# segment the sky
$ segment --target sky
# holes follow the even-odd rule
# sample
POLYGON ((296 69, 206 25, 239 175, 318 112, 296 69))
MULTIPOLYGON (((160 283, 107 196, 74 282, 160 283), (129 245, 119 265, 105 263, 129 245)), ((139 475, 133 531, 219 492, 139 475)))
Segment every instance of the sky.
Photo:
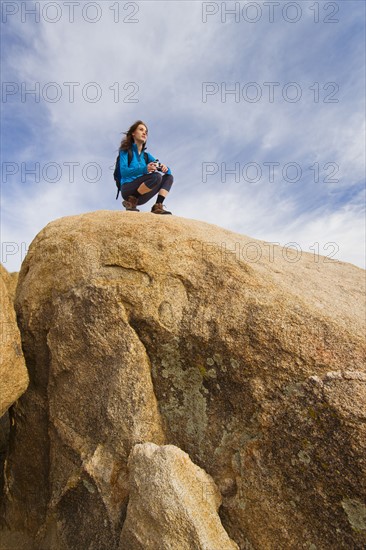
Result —
MULTIPOLYGON (((138 118, 145 122, 149 128, 148 151, 171 168, 175 182, 164 204, 174 215, 200 220, 258 239, 314 254, 314 261, 344 260, 365 269, 365 2, 357 0, 317 1, 272 1, 214 2, 186 1, 77 1, 1 1, 1 168, 1 263, 10 271, 18 271, 32 240, 47 223, 61 217, 99 210, 122 210, 113 178, 114 163, 123 134, 138 118)), ((153 202, 142 205, 141 211, 149 211, 153 202)))

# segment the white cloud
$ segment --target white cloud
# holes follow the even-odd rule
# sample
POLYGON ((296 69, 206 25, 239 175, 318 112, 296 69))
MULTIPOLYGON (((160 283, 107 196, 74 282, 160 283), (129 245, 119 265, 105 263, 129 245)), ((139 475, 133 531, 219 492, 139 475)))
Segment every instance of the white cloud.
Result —
MULTIPOLYGON (((63 168, 62 178, 54 184, 22 182, 18 173, 3 184, 3 241, 29 242, 47 222, 64 215, 102 208, 117 208, 111 170, 121 135, 135 119, 141 118, 149 124, 151 152, 172 166, 175 182, 168 204, 176 214, 211 222, 263 239, 282 242, 299 241, 304 248, 313 243, 339 242, 339 258, 364 266, 364 249, 357 244, 364 233, 363 196, 357 193, 364 179, 364 81, 361 68, 364 63, 363 51, 352 37, 363 9, 354 1, 350 10, 341 5, 340 24, 314 24, 309 2, 302 2, 304 18, 294 25, 280 20, 271 24, 262 19, 256 24, 228 22, 222 25, 219 15, 202 24, 202 2, 140 2, 137 16, 139 23, 113 23, 113 2, 101 2, 102 19, 94 24, 83 20, 76 7, 74 23, 68 23, 64 7, 63 18, 57 23, 22 23, 13 17, 5 27, 12 30, 15 40, 6 33, 4 73, 8 81, 46 84, 55 81, 63 93, 60 101, 53 103, 41 97, 37 104, 29 96, 24 104, 17 95, 4 105, 3 118, 10 123, 9 146, 5 147, 4 160, 40 164, 56 162, 63 168), (262 164, 270 161, 280 162, 274 184, 264 180, 255 184, 209 178, 207 184, 202 183, 202 162, 227 162, 228 167, 251 162, 262 164), (229 95, 223 103, 219 92, 202 103, 202 82, 226 83, 228 87, 240 83, 240 102, 229 95), (292 186, 281 178, 281 169, 288 162, 298 162, 304 171, 302 180, 292 186), (264 94, 256 104, 243 99, 242 86, 249 81, 257 82, 264 94), (81 168, 91 162, 99 163, 102 171, 101 181, 90 185, 83 176, 81 168), (282 98, 283 86, 293 80, 301 87, 302 99, 295 104, 282 98), (102 98, 95 103, 85 100, 86 84, 96 82, 102 92, 102 98), (337 82, 339 103, 324 103, 326 82, 337 82), (339 166, 339 182, 326 182, 325 163, 334 163, 339 166), (70 182, 64 162, 78 162, 75 183, 70 182), (264 82, 279 82, 273 104, 268 101, 268 89, 264 82), (67 82, 76 82, 74 103, 69 102, 67 82), (309 166, 319 162, 321 181, 317 183, 309 166), (125 83, 135 83, 137 103, 128 102, 128 94, 134 91, 134 85, 122 89, 125 83), (320 101, 315 104, 312 84, 319 82, 320 101), (110 89, 116 81, 119 85, 119 101, 115 102, 116 85, 110 89), (354 189, 352 200, 346 193, 354 189)), ((19 269, 19 260, 14 253, 12 269, 19 269)), ((121 19, 129 15, 126 10, 120 13, 121 19)))

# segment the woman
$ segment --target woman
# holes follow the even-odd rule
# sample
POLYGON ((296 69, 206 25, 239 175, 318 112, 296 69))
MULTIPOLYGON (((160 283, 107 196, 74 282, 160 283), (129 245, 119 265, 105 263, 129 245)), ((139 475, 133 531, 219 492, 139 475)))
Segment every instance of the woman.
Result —
POLYGON ((126 136, 122 141, 119 150, 119 156, 121 179, 121 191, 123 199, 122 205, 129 211, 139 211, 136 206, 139 204, 144 204, 157 194, 157 199, 155 204, 151 207, 151 212, 157 214, 170 214, 172 213, 164 209, 163 202, 170 190, 173 183, 173 177, 169 168, 165 164, 160 164, 159 171, 156 159, 149 153, 145 153, 148 129, 145 123, 140 120, 135 122, 125 134, 126 136))

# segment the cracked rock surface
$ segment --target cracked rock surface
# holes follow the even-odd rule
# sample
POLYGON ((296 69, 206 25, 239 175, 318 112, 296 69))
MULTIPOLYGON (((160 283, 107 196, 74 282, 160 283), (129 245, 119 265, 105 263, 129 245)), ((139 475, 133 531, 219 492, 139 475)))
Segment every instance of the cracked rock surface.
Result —
POLYGON ((192 462, 187 454, 173 445, 158 446, 152 443, 136 444, 130 455, 128 463, 130 480, 130 494, 126 520, 121 533, 120 549, 141 550, 148 548, 159 550, 193 550, 238 550, 238 546, 230 540, 220 521, 217 511, 221 502, 221 496, 212 478, 192 462))
POLYGON ((9 274, 4 267, 0 265, 0 338, 1 344, 0 367, 0 417, 4 415, 8 409, 25 391, 28 385, 28 375, 22 351, 20 334, 17 325, 13 302, 13 298, 16 274, 9 274))
POLYGON ((137 444, 176 445, 213 478, 221 494, 220 520, 229 536, 243 550, 363 548, 366 542, 365 497, 366 420, 364 271, 355 266, 257 241, 210 224, 172 216, 153 216, 148 213, 100 211, 56 220, 44 228, 34 240, 20 271, 16 297, 16 308, 31 385, 12 411, 11 443, 6 468, 6 524, 11 533, 25 532, 40 550, 118 550, 130 493, 128 458, 137 444))

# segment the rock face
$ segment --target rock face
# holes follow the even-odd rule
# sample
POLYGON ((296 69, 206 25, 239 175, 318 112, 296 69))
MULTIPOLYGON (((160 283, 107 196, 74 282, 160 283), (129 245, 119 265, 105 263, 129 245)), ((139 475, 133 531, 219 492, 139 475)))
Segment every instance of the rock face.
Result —
POLYGON ((120 549, 139 550, 149 549, 154 550, 207 550, 235 550, 239 547, 230 540, 220 521, 217 511, 221 502, 221 496, 212 478, 200 468, 193 464, 188 455, 173 445, 159 446, 149 443, 135 445, 128 462, 130 474, 130 493, 126 519, 121 534, 120 549))
POLYGON ((118 549, 129 493, 127 459, 136 443, 175 444, 214 479, 224 499, 219 514, 227 533, 243 549, 362 549, 366 541, 365 503, 366 410, 364 318, 364 271, 351 265, 282 248, 193 220, 142 213, 101 211, 62 219, 49 224, 33 241, 20 273, 16 303, 26 361, 30 373, 31 385, 15 407, 7 469, 7 524, 12 531, 25 531, 36 539, 37 549, 118 549))
POLYGON ((20 335, 17 325, 13 301, 15 277, 8 273, 3 266, 0 265, 0 332, 1 344, 0 367, 0 418, 7 410, 25 391, 28 385, 28 375, 22 351, 20 335))

